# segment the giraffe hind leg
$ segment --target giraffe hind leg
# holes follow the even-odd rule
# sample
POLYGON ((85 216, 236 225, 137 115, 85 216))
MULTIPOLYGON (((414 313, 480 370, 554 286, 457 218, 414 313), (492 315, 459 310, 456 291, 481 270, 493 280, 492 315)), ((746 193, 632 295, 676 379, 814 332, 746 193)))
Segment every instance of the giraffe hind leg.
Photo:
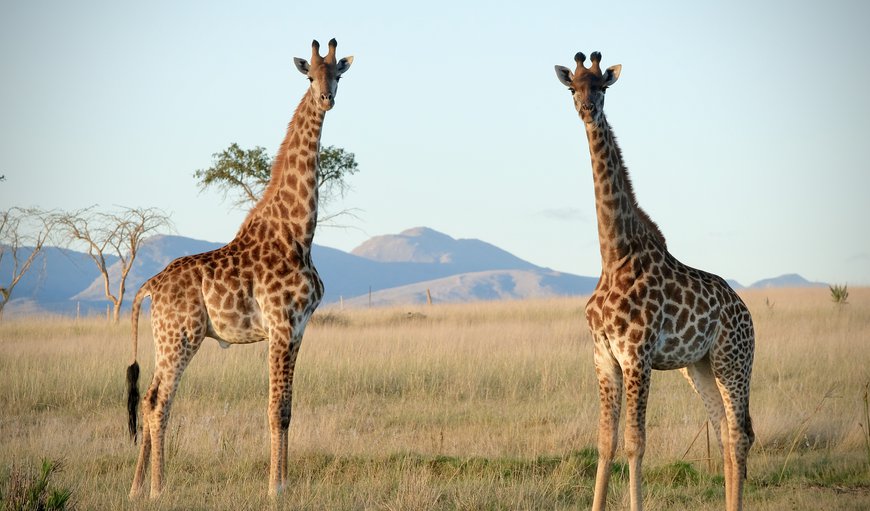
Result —
POLYGON ((143 416, 143 448, 140 454, 141 459, 137 465, 137 477, 138 475, 138 465, 150 462, 151 472, 150 499, 159 498, 164 486, 165 458, 165 440, 172 402, 178 387, 182 374, 201 343, 202 337, 195 338, 191 341, 187 335, 179 332, 172 335, 155 335, 155 346, 173 346, 170 350, 156 349, 157 355, 155 361, 155 374, 150 387, 143 400, 143 409, 147 409, 147 421, 143 416), (150 449, 144 449, 148 441, 150 449), (144 457, 150 454, 148 462, 144 457), (150 438, 146 441, 146 433, 150 438))
POLYGON ((152 474, 151 485, 151 499, 158 498, 163 489, 165 466, 165 441, 167 428, 170 417, 170 409, 183 372, 189 362, 192 352, 189 356, 182 356, 175 366, 163 373, 161 377, 161 385, 157 390, 155 403, 151 415, 151 434, 152 438, 151 461, 152 474))
POLYGON ((703 402, 711 425, 713 426, 720 454, 724 453, 721 433, 723 426, 727 426, 724 406, 721 395, 711 368, 709 358, 706 357, 696 363, 680 370, 683 375, 690 383, 703 402))
POLYGON ((754 437, 748 413, 748 401, 745 405, 734 401, 735 392, 728 387, 734 387, 721 377, 714 374, 709 357, 705 358, 681 372, 689 379, 703 401, 715 433, 723 459, 723 473, 725 481, 726 507, 729 511, 742 509, 742 488, 745 477, 748 450, 754 437))
MULTIPOLYGON (((747 471, 748 453, 754 441, 754 434, 749 413, 749 392, 752 358, 752 344, 748 345, 749 356, 736 357, 730 352, 723 350, 718 351, 714 350, 711 354, 711 365, 724 409, 725 419, 721 433, 723 451, 726 498, 726 510, 731 511, 741 511, 742 507, 743 486, 747 471)), ((731 339, 730 343, 740 345, 740 340, 731 339)))
POLYGON ((149 464, 151 452, 151 411, 157 392, 159 385, 159 379, 155 374, 151 383, 142 400, 142 428, 140 448, 133 481, 129 495, 131 499, 141 496, 143 492, 145 475, 149 464))
POLYGON ((736 385, 720 381, 720 389, 723 399, 727 421, 727 426, 722 433, 723 442, 727 442, 725 452, 726 508, 730 511, 742 511, 742 500, 743 488, 747 470, 748 453, 754 440, 754 433, 752 429, 748 406, 748 392, 744 392, 736 385))

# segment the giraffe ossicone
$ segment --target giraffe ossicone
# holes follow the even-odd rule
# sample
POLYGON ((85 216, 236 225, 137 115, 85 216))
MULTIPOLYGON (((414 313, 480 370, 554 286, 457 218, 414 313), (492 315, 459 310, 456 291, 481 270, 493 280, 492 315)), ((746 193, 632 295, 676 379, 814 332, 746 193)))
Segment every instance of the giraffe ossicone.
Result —
POLYGON ((600 69, 601 53, 591 53, 591 67, 585 67, 585 54, 575 54, 576 70, 555 66, 557 78, 568 88, 585 129, 591 156, 602 267, 601 277, 584 311, 593 337, 593 355, 599 391, 598 463, 592 510, 604 510, 613 459, 616 451, 623 393, 626 404, 624 444, 629 463, 629 491, 632 511, 642 510, 641 465, 646 443, 645 417, 652 370, 680 369, 702 399, 723 453, 727 511, 741 510, 748 452, 754 440, 749 409, 749 391, 754 349, 754 328, 747 306, 721 277, 685 265, 670 254, 660 229, 638 205, 621 152, 603 110, 605 91, 619 79, 621 66, 611 66, 604 71, 600 69))
POLYGON ((150 295, 152 328, 155 347, 155 370, 149 387, 142 398, 142 426, 141 445, 130 494, 133 498, 143 493, 146 470, 151 465, 150 497, 155 498, 163 491, 165 437, 171 404, 184 370, 206 337, 216 339, 222 346, 268 341, 270 382, 267 412, 271 438, 269 494, 280 493, 287 480, 288 432, 291 417, 293 373, 305 326, 322 298, 324 288, 310 257, 317 217, 317 165, 324 114, 334 106, 339 79, 350 67, 353 57, 335 58, 337 43, 332 38, 326 57, 320 57, 318 41, 313 41, 311 62, 296 57, 294 64, 311 82, 292 118, 271 169, 271 179, 260 201, 251 209, 232 242, 214 251, 178 258, 140 287, 132 306, 132 362, 127 371, 129 429, 135 440, 137 431, 138 379, 139 369, 137 359, 138 321, 142 300, 150 295))

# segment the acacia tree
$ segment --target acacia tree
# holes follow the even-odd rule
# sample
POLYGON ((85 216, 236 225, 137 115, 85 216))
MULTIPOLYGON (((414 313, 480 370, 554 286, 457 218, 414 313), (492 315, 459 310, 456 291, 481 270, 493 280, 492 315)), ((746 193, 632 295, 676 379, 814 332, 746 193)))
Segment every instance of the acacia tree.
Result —
POLYGON ((25 208, 13 207, 0 213, 0 262, 6 257, 11 257, 12 263, 12 270, 10 274, 0 276, 0 318, 6 304, 10 299, 13 290, 30 268, 52 233, 55 226, 56 218, 53 214, 34 208, 25 208))
MULTIPOLYGON (((259 146, 248 150, 242 149, 234 142, 226 149, 213 155, 213 165, 209 168, 195 171, 194 176, 202 190, 213 187, 222 191, 226 200, 229 193, 234 195, 233 206, 241 208, 251 207, 259 201, 271 178, 271 171, 273 159, 268 156, 265 148, 259 146)), ((319 165, 317 171, 317 180, 319 195, 319 206, 323 211, 338 197, 343 197, 349 189, 347 178, 359 171, 354 154, 336 146, 321 147, 319 155, 319 165)), ((343 210, 335 213, 319 215, 318 224, 325 224, 342 215, 352 214, 351 210, 343 210)))
POLYGON ((105 296, 113 305, 113 321, 117 324, 125 293, 126 280, 143 241, 147 234, 172 226, 171 220, 163 211, 156 208, 121 208, 115 212, 101 212, 92 207, 60 215, 58 222, 68 242, 84 244, 87 248, 87 252, 96 265, 103 278, 105 296), (105 257, 110 254, 118 256, 120 265, 116 293, 112 294, 110 276, 105 257))

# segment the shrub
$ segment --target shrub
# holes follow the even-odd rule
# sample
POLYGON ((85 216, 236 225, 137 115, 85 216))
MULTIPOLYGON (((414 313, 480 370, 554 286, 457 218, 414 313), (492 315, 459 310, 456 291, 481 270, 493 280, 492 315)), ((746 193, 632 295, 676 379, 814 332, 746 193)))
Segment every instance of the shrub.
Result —
POLYGON ((0 488, 0 507, 4 511, 52 511, 73 509, 71 499, 72 491, 68 489, 60 489, 52 487, 49 480, 53 474, 61 470, 61 464, 44 459, 38 472, 31 466, 22 467, 12 466, 8 478, 0 488))
POLYGON ((847 301, 849 293, 846 285, 838 286, 840 285, 829 285, 832 301, 838 305, 843 305, 848 303, 847 301))

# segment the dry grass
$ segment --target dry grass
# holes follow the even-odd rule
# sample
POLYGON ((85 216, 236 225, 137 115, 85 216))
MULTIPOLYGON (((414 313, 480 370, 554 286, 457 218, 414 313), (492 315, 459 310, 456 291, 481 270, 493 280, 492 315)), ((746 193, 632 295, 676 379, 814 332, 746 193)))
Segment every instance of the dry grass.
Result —
MULTIPOLYGON (((597 401, 589 335, 582 316, 583 299, 319 312, 309 329, 298 361, 291 432, 291 485, 276 507, 283 509, 573 509, 591 504, 597 401)), ((62 461, 67 469, 56 476, 81 509, 259 509, 267 506, 266 345, 221 348, 208 341, 186 372, 173 411, 168 446, 167 491, 158 503, 129 503, 126 498, 137 451, 126 438, 123 381, 129 350, 128 325, 114 327, 96 319, 35 318, 0 322, 0 481, 15 463, 37 463, 42 457, 62 461)), ((755 319, 758 340, 751 407, 758 441, 751 454, 747 499, 750 509, 867 509, 870 503, 870 468, 862 426, 864 390, 870 376, 870 289, 851 289, 849 306, 832 305, 827 289, 753 291, 744 295, 755 319)), ((677 372, 655 374, 648 417, 645 500, 648 509, 720 509, 725 505, 719 468, 708 472, 703 434, 682 459, 705 419, 702 405, 677 372)), ((142 328, 140 358, 146 383, 153 358, 150 333, 142 328)), ((627 508, 623 475, 617 473, 610 496, 614 509, 627 508)))

